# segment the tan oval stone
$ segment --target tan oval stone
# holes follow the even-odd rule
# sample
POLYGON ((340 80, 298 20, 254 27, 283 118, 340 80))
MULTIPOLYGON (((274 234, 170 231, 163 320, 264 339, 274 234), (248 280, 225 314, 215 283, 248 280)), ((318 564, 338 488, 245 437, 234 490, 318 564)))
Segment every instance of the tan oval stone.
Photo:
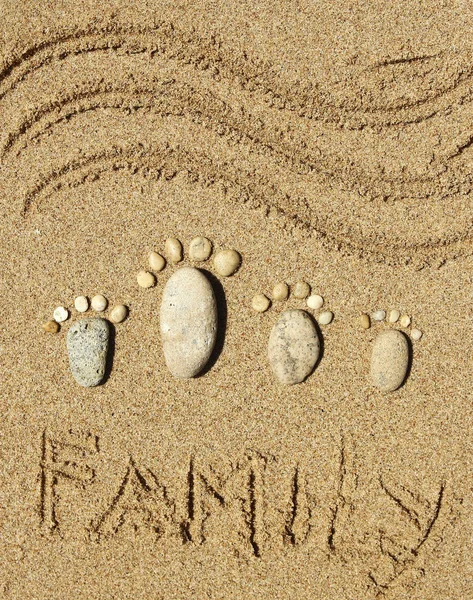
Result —
POLYGON ((289 287, 287 283, 283 282, 278 282, 274 287, 272 296, 273 300, 278 301, 282 301, 286 300, 289 296, 289 287))
POLYGON ((217 253, 214 260, 214 264, 215 268, 219 275, 224 277, 228 277, 234 274, 238 269, 241 263, 241 258, 240 254, 236 251, 231 249, 225 249, 227 250, 222 250, 217 253))
POLYGON ((267 296, 261 293, 259 293, 253 297, 252 302, 252 308, 257 312, 262 313, 269 309, 271 302, 267 296))
POLYGON ((320 354, 320 342, 316 328, 312 319, 305 310, 289 310, 282 313, 271 332, 268 345, 268 358, 275 377, 282 383, 290 385, 299 383, 305 380, 314 369, 320 354))
POLYGON ((176 238, 168 238, 165 243, 165 253, 169 260, 173 263, 177 263, 182 261, 183 257, 183 250, 182 243, 176 238))
POLYGON ((123 322, 126 318, 128 314, 128 308, 124 305, 118 305, 114 307, 110 313, 110 319, 112 322, 117 324, 123 322))
POLYGON ((369 329, 371 325, 371 323, 369 315, 365 313, 363 313, 359 318, 359 320, 360 324, 363 329, 369 329))
POLYGON ((216 342, 218 321, 216 300, 212 286, 203 273, 194 267, 183 267, 176 271, 169 279, 164 289, 160 313, 160 325, 164 356, 166 364, 172 374, 178 378, 188 378, 195 377, 206 365, 211 355, 216 342))
POLYGON ((295 284, 293 292, 293 296, 298 299, 303 299, 307 298, 310 294, 311 290, 310 286, 307 282, 303 281, 300 281, 295 284))
POLYGON ((205 237, 200 236, 193 239, 190 244, 189 249, 189 256, 191 260, 198 261, 203 261, 207 260, 210 256, 212 252, 212 243, 205 237))
POLYGON ((149 265, 152 270, 158 272, 164 269, 166 262, 163 256, 158 253, 154 251, 152 251, 149 255, 149 265))
POLYGON ((49 321, 45 322, 42 327, 45 332, 50 333, 55 333, 59 332, 60 328, 59 322, 52 320, 49 321))
POLYGON ((153 287, 156 283, 156 277, 152 273, 144 271, 140 271, 137 275, 137 282, 139 286, 146 289, 149 288, 153 287))
POLYGON ((371 377, 374 385, 383 392, 391 392, 399 388, 405 380, 407 374, 409 363, 409 346, 407 338, 402 332, 394 329, 388 329, 379 333, 374 343, 371 358, 371 377))

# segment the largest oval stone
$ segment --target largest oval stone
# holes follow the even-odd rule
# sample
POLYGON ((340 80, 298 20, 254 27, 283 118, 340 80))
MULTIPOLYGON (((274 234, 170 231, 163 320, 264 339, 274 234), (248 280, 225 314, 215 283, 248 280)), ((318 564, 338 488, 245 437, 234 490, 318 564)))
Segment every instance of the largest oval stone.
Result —
POLYGON ((409 363, 409 346, 407 338, 402 332, 394 329, 388 329, 379 333, 374 343, 371 358, 371 377, 374 385, 383 392, 391 392, 399 388, 405 380, 407 374, 409 363))
POLYGON ((283 312, 271 331, 268 347, 268 358, 274 374, 281 383, 292 385, 303 381, 313 370, 320 354, 320 342, 314 322, 308 313, 302 310, 290 310, 283 312))
POLYGON ((105 374, 109 344, 109 334, 110 336, 109 324, 105 319, 99 318, 83 318, 76 322, 70 329, 67 336, 67 347, 69 358, 71 371, 74 377, 79 384, 85 387, 92 387, 98 385, 103 379, 105 374))
POLYGON ((165 361, 171 373, 177 378, 190 378, 196 376, 206 365, 211 355, 216 342, 218 321, 216 300, 213 289, 209 281, 201 271, 192 267, 183 267, 174 273, 168 281, 164 289, 160 313, 160 325, 165 361))

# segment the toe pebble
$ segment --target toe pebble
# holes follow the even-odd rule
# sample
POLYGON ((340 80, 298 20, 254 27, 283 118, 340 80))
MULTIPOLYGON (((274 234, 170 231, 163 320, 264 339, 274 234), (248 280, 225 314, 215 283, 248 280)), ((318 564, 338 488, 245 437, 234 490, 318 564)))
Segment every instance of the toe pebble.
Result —
POLYGON ((386 312, 383 310, 378 310, 373 313, 373 320, 378 321, 384 321, 384 320, 386 316, 386 312))
POLYGON ((364 313, 364 314, 361 315, 359 320, 360 324, 363 329, 369 329, 371 325, 371 323, 369 315, 364 313))
POLYGON ((411 336, 414 341, 417 341, 421 339, 423 334, 422 331, 416 328, 413 328, 411 331, 411 336))
POLYGON ((105 374, 109 347, 109 324, 105 319, 97 317, 83 318, 76 322, 70 329, 67 336, 67 347, 71 371, 77 383, 84 387, 93 387, 99 384, 103 379, 105 374))
POLYGON ((59 323, 63 322, 67 320, 69 316, 69 311, 64 307, 60 306, 55 309, 53 315, 54 320, 59 323))
POLYGON ((282 313, 271 332, 268 345, 268 358, 274 375, 281 383, 291 385, 304 381, 314 369, 320 354, 320 342, 314 322, 308 313, 303 310, 290 310, 282 313))
POLYGON ((190 244, 189 249, 189 256, 191 260, 198 261, 206 261, 210 256, 212 252, 212 246, 211 241, 204 237, 200 236, 193 239, 190 244))
POLYGON ((50 321, 45 322, 42 327, 45 332, 50 333, 56 333, 60 330, 60 326, 58 322, 54 320, 50 320, 50 321))
POLYGON ((168 238, 165 243, 165 253, 168 258, 170 262, 175 263, 181 262, 183 258, 183 248, 181 242, 176 238, 168 238))
POLYGON ((214 260, 214 265, 216 270, 221 276, 228 277, 232 275, 237 271, 240 266, 241 262, 241 258, 240 254, 236 251, 231 249, 225 249, 227 250, 222 250, 217 253, 214 260))
POLYGON ((307 299, 307 306, 312 309, 316 310, 321 308, 323 306, 324 302, 324 301, 323 297, 319 295, 313 294, 314 295, 310 295, 307 299))
POLYGON ((110 313, 110 320, 114 323, 118 323, 116 324, 123 322, 126 318, 128 314, 128 308, 124 305, 118 305, 114 307, 110 313))
POLYGON ((273 295, 272 293, 273 300, 279 301, 283 301, 287 299, 289 296, 289 286, 284 282, 280 282, 275 285, 273 289, 273 295))
POLYGON ((257 312, 258 312, 262 313, 269 309, 271 302, 268 297, 263 294, 258 294, 253 297, 252 302, 252 308, 257 312))
POLYGON ((327 325, 331 323, 333 319, 334 315, 331 311, 324 311, 318 316, 318 320, 319 324, 323 325, 327 325))
POLYGON ((149 255, 149 265, 152 270, 158 272, 163 270, 165 266, 166 262, 163 256, 158 253, 154 251, 152 251, 149 255))
POLYGON ((400 319, 400 323, 402 327, 408 327, 411 323, 411 318, 407 315, 402 315, 400 319))
POLYGON ((303 281, 300 281, 295 284, 293 294, 295 298, 300 299, 304 299, 308 297, 310 293, 311 289, 308 283, 307 283, 303 281))
POLYGON ((87 311, 89 307, 89 302, 86 296, 80 296, 75 299, 74 304, 75 308, 78 312, 83 313, 87 311))
POLYGON ((374 385, 383 392, 391 392, 399 388, 405 380, 407 374, 409 362, 409 347, 407 337, 401 331, 394 329, 388 329, 379 333, 374 343, 371 358, 371 377, 374 385))
POLYGON ((91 301, 91 305, 93 310, 97 312, 102 312, 107 308, 108 302, 106 298, 103 295, 99 294, 93 297, 91 301))
POLYGON ((397 310, 391 310, 389 313, 388 319, 389 323, 395 323, 399 320, 400 316, 400 312, 397 310))
POLYGON ((139 286, 143 288, 149 288, 153 287, 156 283, 156 279, 154 275, 152 273, 144 271, 140 271, 137 275, 137 281, 139 286))

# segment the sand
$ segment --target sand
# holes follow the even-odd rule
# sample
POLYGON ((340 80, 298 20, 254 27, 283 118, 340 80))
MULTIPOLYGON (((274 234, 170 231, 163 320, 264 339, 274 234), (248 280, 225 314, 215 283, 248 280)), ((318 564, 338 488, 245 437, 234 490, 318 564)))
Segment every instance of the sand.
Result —
POLYGON ((472 291, 472 16, 470 3, 422 1, 269 2, 45 1, 0 1, 0 78, 0 598, 11 599, 362 599, 465 599, 473 597, 472 291), (242 253, 242 267, 232 278, 212 278, 220 302, 219 354, 202 376, 187 381, 175 380, 165 367, 159 332, 159 308, 164 284, 179 265, 166 265, 155 288, 139 289, 135 274, 148 267, 149 251, 163 252, 167 237, 181 239, 187 256, 190 240, 200 235, 210 238, 216 250, 232 247, 242 253), (304 301, 292 297, 260 315, 250 308, 256 293, 270 294, 276 282, 306 280, 336 318, 323 329, 323 356, 314 373, 302 384, 288 387, 275 382, 266 355, 269 333, 284 308, 304 308, 304 301), (113 368, 104 384, 92 390, 79 387, 70 374, 65 342, 68 329, 80 316, 72 309, 75 296, 100 294, 130 309, 129 317, 115 329, 113 368), (381 309, 409 315, 424 335, 412 344, 412 369, 404 386, 390 394, 381 394, 370 382, 369 365, 374 338, 388 323, 361 329, 359 315, 381 309), (58 334, 46 334, 41 326, 61 304, 73 312, 58 334))

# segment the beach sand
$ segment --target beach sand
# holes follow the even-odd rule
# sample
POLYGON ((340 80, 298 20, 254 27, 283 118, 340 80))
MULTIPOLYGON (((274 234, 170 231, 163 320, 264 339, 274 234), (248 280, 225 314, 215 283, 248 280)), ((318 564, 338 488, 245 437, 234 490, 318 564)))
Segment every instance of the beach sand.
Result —
POLYGON ((0 597, 7 599, 371 599, 465 599, 473 597, 472 329, 472 29, 473 14, 467 2, 205 2, 71 2, 1 2, 0 75, 0 374, 0 597), (218 356, 200 377, 175 380, 164 364, 159 329, 159 310, 164 284, 179 265, 166 265, 153 289, 139 289, 135 274, 148 267, 149 251, 161 252, 168 237, 182 240, 187 265, 189 243, 197 234, 210 238, 216 250, 233 247, 242 255, 242 267, 230 278, 218 278, 209 260, 220 311, 218 356), (270 331, 285 308, 307 308, 294 296, 259 315, 250 306, 255 293, 270 294, 275 283, 307 281, 336 317, 322 328, 323 356, 314 373, 299 385, 285 386, 275 380, 266 358, 270 331), (71 377, 66 348, 67 329, 80 317, 72 307, 76 296, 99 294, 130 309, 129 318, 115 326, 113 368, 102 386, 83 389, 71 377), (404 386, 391 394, 382 394, 370 381, 370 352, 378 331, 400 324, 375 323, 366 331, 359 326, 359 316, 380 309, 399 309, 424 336, 412 344, 412 367, 404 386), (71 318, 52 336, 41 329, 58 305, 71 309, 71 318))

